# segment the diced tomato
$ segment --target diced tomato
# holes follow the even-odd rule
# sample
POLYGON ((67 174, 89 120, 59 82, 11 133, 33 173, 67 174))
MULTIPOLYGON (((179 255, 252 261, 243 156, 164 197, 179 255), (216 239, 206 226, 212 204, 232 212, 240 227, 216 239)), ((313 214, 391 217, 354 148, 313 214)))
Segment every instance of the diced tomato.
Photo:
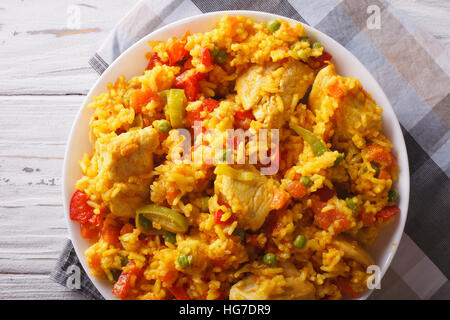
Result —
POLYGON ((118 297, 123 300, 127 298, 131 288, 131 278, 133 275, 139 278, 142 274, 142 270, 138 267, 136 266, 134 262, 129 262, 126 267, 126 271, 123 271, 119 277, 113 288, 112 293, 118 297))
POLYGON ((334 196, 336 195, 335 191, 330 189, 326 187, 324 187, 314 192, 314 195, 317 195, 320 199, 320 201, 325 202, 326 202, 334 196))
POLYGON ((223 267, 225 260, 222 258, 214 258, 216 259, 211 259, 209 260, 212 265, 216 267, 223 267))
POLYGON ((278 189, 275 193, 271 203, 270 208, 272 210, 278 210, 283 208, 288 202, 289 198, 288 194, 284 191, 280 189, 278 189))
POLYGON ((175 199, 179 194, 179 191, 177 190, 168 190, 166 194, 166 198, 169 204, 172 205, 175 199))
POLYGON ((203 119, 201 116, 201 112, 205 110, 207 110, 209 113, 219 106, 220 102, 216 100, 212 99, 205 99, 200 107, 194 110, 191 110, 187 112, 187 117, 189 122, 191 126, 193 126, 195 121, 202 121, 203 119))
POLYGON ((133 232, 134 228, 132 224, 128 223, 124 224, 120 230, 120 235, 123 235, 124 234, 133 232))
POLYGON ((392 154, 385 148, 377 144, 371 144, 366 148, 367 156, 369 160, 377 163, 382 165, 386 167, 388 167, 392 165, 394 161, 392 154))
MULTIPOLYGON (((228 224, 232 223, 235 219, 233 215, 230 216, 227 220, 223 221, 221 220, 223 215, 226 213, 224 211, 219 209, 220 210, 218 210, 214 212, 215 222, 218 224, 228 224)), ((220 206, 224 206, 228 208, 230 208, 230 206, 228 204, 221 201, 217 202, 220 206)))
POLYGON ((83 191, 77 190, 73 195, 70 204, 70 218, 75 221, 82 223, 87 223, 94 214, 94 209, 87 203, 89 199, 87 195, 83 191))
POLYGON ((202 104, 202 105, 204 111, 205 109, 209 112, 215 111, 213 110, 218 107, 220 103, 220 102, 214 99, 205 99, 202 104))
POLYGON ((174 295, 177 300, 191 300, 189 295, 184 287, 178 286, 176 287, 174 286, 169 288, 169 291, 174 295))
POLYGON ((287 182, 286 183, 286 188, 290 195, 295 198, 298 199, 299 199, 305 196, 307 192, 306 188, 303 183, 302 183, 298 181, 289 181, 287 182))
POLYGON ((371 226, 375 222, 375 218, 374 214, 364 211, 363 211, 360 216, 360 218, 364 226, 367 227, 371 226))
POLYGON ((116 246, 118 246, 119 241, 118 239, 120 232, 120 228, 117 226, 110 224, 106 223, 108 224, 104 224, 101 233, 102 239, 108 243, 109 244, 116 246))
POLYGON ((234 117, 235 119, 235 126, 236 128, 240 128, 246 130, 250 128, 250 125, 251 121, 255 119, 253 113, 249 110, 237 110, 234 117))
POLYGON ((175 85, 179 88, 184 89, 186 96, 189 101, 195 101, 200 90, 199 81, 205 79, 207 75, 206 73, 192 72, 191 70, 187 70, 175 78, 175 85))
POLYGON ((159 97, 156 93, 147 88, 145 88, 138 90, 134 90, 131 92, 130 99, 130 107, 134 109, 136 114, 141 112, 143 107, 149 103, 152 100, 158 101, 159 97))
POLYGON ((154 68, 157 64, 162 64, 162 62, 157 53, 153 53, 149 60, 149 62, 146 68, 146 70, 150 70, 154 68))
POLYGON ((278 233, 283 227, 282 219, 283 215, 283 211, 275 211, 271 213, 270 213, 267 219, 267 221, 265 227, 265 231, 267 235, 275 235, 275 237, 278 233))
POLYGON ((234 217, 232 216, 230 216, 227 220, 223 221, 222 222, 222 217, 225 213, 225 212, 219 209, 220 210, 215 211, 214 215, 215 217, 215 222, 218 224, 223 224, 227 225, 232 223, 234 221, 234 217))
POLYGON ((338 99, 344 96, 344 92, 339 85, 339 83, 336 79, 336 81, 334 81, 330 84, 329 84, 327 88, 328 90, 328 95, 334 98, 338 99))
POLYGON ((399 208, 396 206, 387 206, 377 213, 377 217, 381 218, 384 221, 388 220, 391 217, 399 213, 400 213, 400 208, 399 208))
POLYGON ((337 234, 343 231, 348 229, 351 225, 344 213, 341 212, 334 209, 328 210, 326 212, 322 212, 322 209, 326 206, 326 202, 321 201, 316 195, 311 197, 312 205, 312 209, 314 213, 314 221, 316 225, 325 230, 327 230, 330 226, 334 224, 335 228, 334 229, 337 234))
POLYGON ((350 280, 345 278, 338 278, 337 281, 337 285, 341 292, 346 295, 352 298, 357 298, 359 295, 359 293, 354 290, 353 289, 350 284, 350 280))
POLYGON ((211 60, 210 52, 208 48, 202 48, 201 51, 201 63, 206 67, 210 67, 212 65, 211 60))
POLYGON ((178 271, 176 270, 174 265, 171 265, 173 266, 168 267, 165 274, 160 278, 161 280, 167 284, 171 284, 177 279, 178 275, 178 271))
POLYGON ((161 142, 165 140, 169 135, 169 133, 163 133, 158 130, 157 132, 158 132, 159 141, 161 142))
POLYGON ((195 110, 191 110, 187 112, 187 118, 190 125, 191 126, 193 126, 195 121, 201 121, 203 120, 201 116, 201 108, 199 108, 195 110))
POLYGON ((379 174, 378 177, 378 179, 382 179, 387 180, 391 178, 391 177, 388 171, 384 169, 382 169, 379 174))
POLYGON ((83 238, 87 239, 91 239, 98 238, 99 233, 99 229, 89 223, 81 223, 80 226, 80 233, 83 238))
POLYGON ((191 32, 187 31, 183 38, 177 40, 171 43, 171 44, 167 50, 167 53, 169 57, 169 65, 173 65, 172 66, 185 59, 185 58, 189 53, 185 48, 185 46, 187 41, 187 37, 191 34, 189 33, 191 32))

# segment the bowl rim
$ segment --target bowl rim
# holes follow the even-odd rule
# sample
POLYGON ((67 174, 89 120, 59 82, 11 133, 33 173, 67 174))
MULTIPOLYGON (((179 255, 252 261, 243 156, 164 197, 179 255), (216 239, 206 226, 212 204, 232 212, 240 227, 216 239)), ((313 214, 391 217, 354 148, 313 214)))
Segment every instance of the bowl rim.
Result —
MULTIPOLYGON (((220 18, 221 15, 227 14, 232 16, 241 15, 261 18, 265 20, 270 19, 279 18, 289 22, 293 22, 300 23, 304 26, 307 33, 312 33, 326 39, 348 55, 352 57, 358 68, 368 75, 370 79, 378 89, 381 98, 387 102, 383 106, 383 112, 390 109, 390 112, 393 117, 389 122, 396 134, 400 133, 399 141, 397 141, 394 147, 399 155, 399 160, 402 159, 401 169, 404 173, 403 178, 406 179, 403 193, 400 195, 403 203, 399 222, 392 237, 392 247, 384 249, 391 251, 385 260, 381 270, 380 281, 389 268, 399 246, 403 234, 408 212, 410 191, 410 177, 409 164, 406 146, 398 119, 390 102, 381 86, 371 73, 360 61, 356 56, 333 38, 309 25, 291 18, 267 12, 247 10, 224 10, 199 14, 180 19, 161 27, 142 37, 118 56, 98 78, 91 87, 79 108, 71 127, 64 154, 62 173, 62 191, 65 220, 75 252, 83 268, 95 287, 102 295, 105 299, 118 299, 112 295, 111 290, 105 291, 103 281, 96 277, 91 275, 84 254, 76 238, 75 232, 79 232, 79 230, 75 230, 71 222, 69 210, 71 196, 68 192, 67 177, 67 173, 69 172, 68 161, 71 149, 76 140, 74 135, 76 128, 80 121, 82 112, 92 99, 95 90, 115 67, 131 52, 159 34, 188 22, 192 22, 198 19, 206 19, 210 17, 215 17, 220 18)), ((356 300, 365 300, 370 296, 373 291, 369 289, 356 300)))

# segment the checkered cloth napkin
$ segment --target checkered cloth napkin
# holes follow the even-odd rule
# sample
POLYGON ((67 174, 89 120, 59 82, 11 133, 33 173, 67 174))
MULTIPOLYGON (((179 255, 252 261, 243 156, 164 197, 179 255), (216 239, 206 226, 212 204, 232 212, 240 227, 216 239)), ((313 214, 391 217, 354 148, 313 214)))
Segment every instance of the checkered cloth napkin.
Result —
MULTIPOLYGON (((392 264, 382 281, 380 290, 375 290, 370 299, 450 299, 450 214, 450 66, 444 49, 434 38, 412 24, 385 0, 268 0, 264 1, 232 0, 145 0, 138 3, 114 29, 101 47, 88 63, 100 74, 126 49, 145 35, 162 26, 186 17, 213 11, 228 10, 252 10, 269 12, 292 18, 315 28, 331 36, 351 52, 367 67, 386 93, 401 124, 408 152, 411 180, 411 193, 408 217, 404 234, 392 264), (380 30, 370 27, 369 16, 375 9, 380 11, 380 30)), ((69 240, 50 278, 65 286, 69 274, 66 269, 74 263, 80 265, 69 240)), ((83 271, 80 292, 88 298, 103 299, 83 271)))

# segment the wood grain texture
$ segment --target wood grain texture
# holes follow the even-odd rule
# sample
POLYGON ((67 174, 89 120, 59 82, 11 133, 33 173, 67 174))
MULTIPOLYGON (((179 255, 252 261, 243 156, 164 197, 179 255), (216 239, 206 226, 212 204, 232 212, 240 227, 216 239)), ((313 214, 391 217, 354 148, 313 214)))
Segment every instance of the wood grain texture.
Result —
MULTIPOLYGON (((98 76, 87 64, 88 59, 123 15, 135 4, 138 0, 100 0, 92 1, 44 0, 36 1, 5 0, 0 2, 0 69, 2 73, 0 80, 0 104, 2 112, 0 119, 0 299, 82 299, 81 295, 70 291, 52 282, 49 277, 67 234, 66 224, 63 215, 61 195, 61 173, 65 144, 75 115, 85 95, 98 76), (68 7, 75 4, 79 8, 81 16, 80 30, 67 29, 68 7)), ((450 1, 419 0, 415 1, 401 0, 391 0, 394 6, 405 11, 423 28, 439 39, 450 53, 450 1)))

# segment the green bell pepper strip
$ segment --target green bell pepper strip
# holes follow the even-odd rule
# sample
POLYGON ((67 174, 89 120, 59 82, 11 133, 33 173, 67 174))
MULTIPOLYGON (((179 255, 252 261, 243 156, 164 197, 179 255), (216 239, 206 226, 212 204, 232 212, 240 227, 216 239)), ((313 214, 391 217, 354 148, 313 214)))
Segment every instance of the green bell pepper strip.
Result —
POLYGON ((320 156, 324 154, 325 152, 329 151, 326 147, 320 140, 317 136, 316 136, 310 131, 299 126, 294 124, 290 124, 290 128, 292 129, 300 136, 310 145, 313 152, 315 156, 320 156))
POLYGON ((183 122, 185 111, 185 104, 187 100, 183 89, 170 89, 167 96, 167 104, 169 112, 169 117, 171 124, 172 128, 179 128, 183 127, 183 122))
POLYGON ((165 207, 159 206, 154 204, 150 204, 141 207, 136 210, 137 217, 136 221, 140 224, 142 219, 139 218, 139 214, 143 216, 148 220, 154 222, 158 224, 164 229, 161 233, 165 234, 164 230, 169 231, 175 233, 185 233, 188 229, 188 224, 187 220, 183 215, 176 211, 172 209, 165 207))

